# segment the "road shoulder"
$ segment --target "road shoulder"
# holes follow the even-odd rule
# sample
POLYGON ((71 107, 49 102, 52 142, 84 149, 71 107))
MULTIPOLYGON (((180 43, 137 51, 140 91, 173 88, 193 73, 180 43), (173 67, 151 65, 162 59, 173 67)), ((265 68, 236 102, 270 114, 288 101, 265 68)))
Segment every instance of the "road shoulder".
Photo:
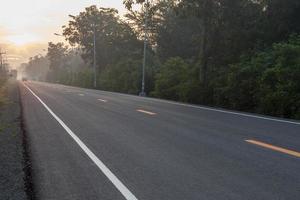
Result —
POLYGON ((0 158, 1 162, 0 169, 0 199, 32 199, 27 197, 27 194, 30 188, 27 182, 28 179, 27 174, 28 164, 25 147, 25 142, 22 129, 21 110, 19 95, 18 84, 15 80, 9 80, 3 87, 2 93, 5 98, 6 96, 6 101, 0 108, 0 158))

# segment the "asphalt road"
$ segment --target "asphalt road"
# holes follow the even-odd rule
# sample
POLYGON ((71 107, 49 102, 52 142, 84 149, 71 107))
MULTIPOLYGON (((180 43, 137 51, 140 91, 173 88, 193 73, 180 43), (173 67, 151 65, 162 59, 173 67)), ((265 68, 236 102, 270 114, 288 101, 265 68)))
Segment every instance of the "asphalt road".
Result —
POLYGON ((33 82, 25 82, 26 86, 20 83, 23 110, 32 160, 35 189, 38 199, 86 199, 97 199, 184 200, 247 199, 300 200, 300 122, 235 112, 195 106, 160 100, 53 84, 33 82))

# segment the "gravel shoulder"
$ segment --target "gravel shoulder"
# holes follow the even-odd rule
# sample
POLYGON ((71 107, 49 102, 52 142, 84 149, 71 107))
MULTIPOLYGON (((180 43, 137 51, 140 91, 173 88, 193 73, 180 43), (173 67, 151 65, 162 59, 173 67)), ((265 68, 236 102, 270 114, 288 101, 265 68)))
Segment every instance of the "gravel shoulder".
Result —
POLYGON ((2 90, 2 94, 6 99, 4 104, 0 106, 0 199, 3 200, 9 199, 12 200, 30 199, 26 193, 28 193, 27 173, 28 163, 26 156, 25 141, 23 135, 21 117, 21 110, 18 85, 17 81, 13 80, 8 80, 6 84, 4 85, 2 90))

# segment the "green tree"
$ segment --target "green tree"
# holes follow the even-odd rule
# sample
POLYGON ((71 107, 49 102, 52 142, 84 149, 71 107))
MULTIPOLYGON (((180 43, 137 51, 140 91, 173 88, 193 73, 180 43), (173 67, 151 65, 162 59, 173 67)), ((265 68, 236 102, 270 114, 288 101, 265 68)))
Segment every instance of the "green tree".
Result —
POLYGON ((36 56, 29 58, 29 62, 25 65, 24 74, 25 72, 26 77, 31 79, 41 81, 45 81, 49 68, 49 61, 46 56, 36 55, 36 56))
POLYGON ((66 60, 67 62, 66 57, 68 53, 68 47, 62 43, 54 43, 50 42, 48 43, 48 47, 47 58, 48 58, 50 63, 49 67, 48 80, 53 82, 57 82, 60 81, 60 78, 59 78, 62 72, 66 72, 65 66, 66 60))
POLYGON ((262 18, 260 27, 258 27, 262 32, 262 40, 264 44, 270 45, 275 42, 279 42, 288 39, 291 33, 300 33, 300 1, 298 0, 260 0, 263 7, 262 18))
POLYGON ((267 59, 272 62, 272 65, 264 71, 261 77, 260 84, 260 98, 259 111, 268 114, 276 116, 285 117, 292 117, 300 119, 300 36, 292 36, 288 42, 283 42, 274 44, 272 49, 269 53, 267 59))
POLYGON ((63 27, 63 34, 70 43, 72 45, 79 45, 82 49, 82 56, 85 61, 91 63, 93 60, 93 42, 94 32, 96 35, 96 61, 99 72, 103 71, 106 67, 116 63, 119 60, 125 57, 136 57, 141 55, 142 44, 137 38, 131 27, 126 23, 122 21, 118 15, 118 11, 111 8, 98 8, 95 6, 91 6, 86 8, 84 12, 80 12, 79 15, 75 16, 70 15, 71 19, 68 25, 63 27))

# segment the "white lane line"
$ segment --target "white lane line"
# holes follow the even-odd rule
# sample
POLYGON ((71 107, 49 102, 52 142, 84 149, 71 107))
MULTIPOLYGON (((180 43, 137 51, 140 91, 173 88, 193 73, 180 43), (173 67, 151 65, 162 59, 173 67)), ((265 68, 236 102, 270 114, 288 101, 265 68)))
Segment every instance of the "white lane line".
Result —
POLYGON ((81 94, 77 94, 80 96, 84 96, 84 94, 80 93, 81 94))
POLYGON ((156 113, 144 110, 139 109, 137 110, 136 111, 150 115, 156 115, 156 113))
POLYGON ((78 137, 61 119, 43 102, 28 86, 23 83, 24 86, 31 92, 33 96, 37 98, 37 99, 46 109, 57 121, 73 139, 88 156, 98 167, 113 184, 121 193, 127 200, 137 200, 137 199, 133 193, 122 183, 98 157, 81 141, 78 137))
POLYGON ((107 102, 107 100, 102 99, 98 99, 98 101, 105 102, 107 102))

